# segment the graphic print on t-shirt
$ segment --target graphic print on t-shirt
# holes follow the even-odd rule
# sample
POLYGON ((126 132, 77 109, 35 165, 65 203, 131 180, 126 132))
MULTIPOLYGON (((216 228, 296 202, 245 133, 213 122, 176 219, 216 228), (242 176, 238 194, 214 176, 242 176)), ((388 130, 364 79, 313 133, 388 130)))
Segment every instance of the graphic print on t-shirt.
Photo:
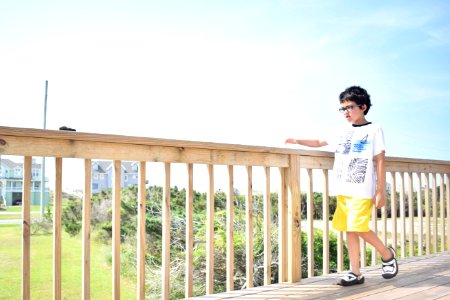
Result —
POLYGON ((356 140, 354 143, 353 148, 353 152, 361 153, 362 152, 367 148, 368 143, 367 138, 368 140, 368 135, 365 136, 365 137, 360 140, 356 140))
POLYGON ((367 170, 368 159, 357 158, 353 158, 350 162, 348 168, 348 170, 346 182, 353 183, 364 183, 367 170))
POLYGON ((340 141, 336 149, 336 153, 347 154, 349 154, 351 149, 351 145, 352 139, 354 133, 353 131, 349 131, 345 136, 342 136, 340 141))

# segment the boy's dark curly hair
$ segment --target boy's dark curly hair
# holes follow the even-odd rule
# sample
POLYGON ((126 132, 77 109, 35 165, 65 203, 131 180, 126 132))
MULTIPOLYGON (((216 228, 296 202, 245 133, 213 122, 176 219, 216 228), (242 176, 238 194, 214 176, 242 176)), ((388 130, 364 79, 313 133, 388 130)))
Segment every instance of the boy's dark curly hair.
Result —
POLYGON ((358 106, 363 105, 367 106, 366 107, 364 114, 365 115, 367 114, 369 110, 372 105, 371 103, 370 96, 365 89, 358 86, 351 86, 346 89, 339 95, 339 99, 340 103, 342 103, 346 101, 351 101, 355 102, 358 106))

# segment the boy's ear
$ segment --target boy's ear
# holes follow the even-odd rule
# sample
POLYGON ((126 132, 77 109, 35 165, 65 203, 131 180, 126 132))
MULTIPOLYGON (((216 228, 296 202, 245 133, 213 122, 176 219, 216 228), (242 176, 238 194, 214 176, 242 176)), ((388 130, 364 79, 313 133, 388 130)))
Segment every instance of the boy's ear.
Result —
POLYGON ((361 107, 361 109, 365 112, 367 109, 367 105, 366 104, 362 104, 361 107))

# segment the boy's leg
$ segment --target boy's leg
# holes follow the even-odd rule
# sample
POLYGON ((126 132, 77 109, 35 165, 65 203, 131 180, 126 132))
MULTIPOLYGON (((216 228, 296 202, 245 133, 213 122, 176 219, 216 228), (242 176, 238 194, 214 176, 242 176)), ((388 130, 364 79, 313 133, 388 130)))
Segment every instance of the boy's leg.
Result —
POLYGON ((360 275, 360 248, 359 233, 355 232, 346 232, 347 244, 349 254, 350 266, 351 271, 357 275, 360 275))
POLYGON ((337 282, 338 285, 347 286, 364 283, 364 276, 360 275, 359 256, 359 236, 357 232, 346 232, 347 244, 350 260, 350 271, 338 279, 337 282))
POLYGON ((380 253, 382 257, 382 277, 386 279, 390 279, 395 277, 398 272, 398 264, 395 255, 395 249, 386 247, 383 243, 373 231, 368 232, 363 232, 359 233, 362 238, 376 248, 380 253))
POLYGON ((380 254, 383 260, 387 261, 388 260, 392 259, 393 254, 392 253, 390 249, 383 244, 383 243, 375 233, 371 230, 367 232, 360 232, 358 233, 360 237, 364 239, 364 240, 376 248, 376 249, 380 254))

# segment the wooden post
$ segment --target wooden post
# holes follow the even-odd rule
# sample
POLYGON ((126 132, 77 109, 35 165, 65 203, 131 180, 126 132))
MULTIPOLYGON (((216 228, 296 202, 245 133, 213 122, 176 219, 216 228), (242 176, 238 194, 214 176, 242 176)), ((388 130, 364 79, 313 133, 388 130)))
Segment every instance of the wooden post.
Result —
POLYGON ((288 213, 288 281, 291 283, 300 282, 301 278, 301 262, 302 258, 301 245, 301 207, 300 203, 301 199, 300 184, 300 170, 299 159, 297 155, 289 155, 289 162, 288 176, 289 186, 288 213))
POLYGON ((279 236, 278 242, 279 244, 279 283, 287 282, 288 278, 288 250, 287 246, 288 236, 288 228, 287 224, 288 210, 288 170, 287 168, 279 168, 281 182, 280 187, 278 209, 279 230, 278 228, 279 236))

